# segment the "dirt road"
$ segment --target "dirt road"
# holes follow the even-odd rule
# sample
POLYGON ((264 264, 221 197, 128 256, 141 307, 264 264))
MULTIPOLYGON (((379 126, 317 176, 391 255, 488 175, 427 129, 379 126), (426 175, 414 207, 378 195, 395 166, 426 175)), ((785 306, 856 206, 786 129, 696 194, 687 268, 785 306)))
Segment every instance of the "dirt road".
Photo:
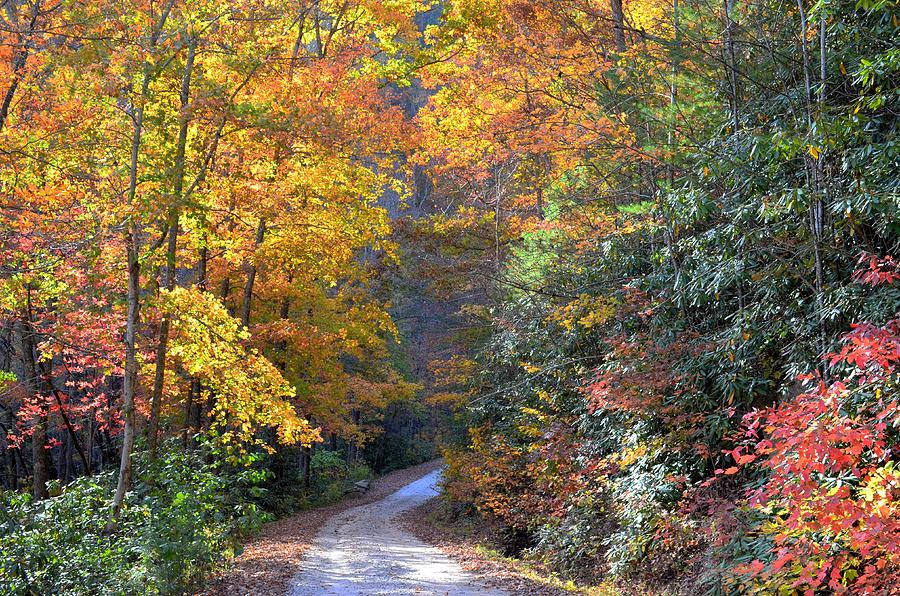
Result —
POLYGON ((291 584, 290 596, 319 596, 390 595, 503 596, 507 593, 481 586, 455 562, 437 548, 428 545, 401 528, 393 518, 400 513, 418 506, 437 494, 436 484, 440 477, 440 471, 434 471, 382 500, 350 509, 331 518, 318 534, 302 565, 303 571, 295 577, 291 584))

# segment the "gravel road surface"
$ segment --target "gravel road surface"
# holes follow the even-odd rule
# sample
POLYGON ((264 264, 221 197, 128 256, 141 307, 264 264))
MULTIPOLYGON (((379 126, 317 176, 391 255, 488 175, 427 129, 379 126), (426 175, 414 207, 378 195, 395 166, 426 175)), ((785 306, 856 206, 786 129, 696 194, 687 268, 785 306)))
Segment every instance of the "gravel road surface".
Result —
POLYGON ((505 596, 506 592, 483 586, 440 550, 428 545, 400 527, 394 518, 399 514, 420 505, 438 493, 436 486, 441 471, 434 471, 379 501, 350 509, 331 518, 320 531, 302 563, 303 570, 291 582, 290 596, 379 596, 383 595, 450 596, 505 596))

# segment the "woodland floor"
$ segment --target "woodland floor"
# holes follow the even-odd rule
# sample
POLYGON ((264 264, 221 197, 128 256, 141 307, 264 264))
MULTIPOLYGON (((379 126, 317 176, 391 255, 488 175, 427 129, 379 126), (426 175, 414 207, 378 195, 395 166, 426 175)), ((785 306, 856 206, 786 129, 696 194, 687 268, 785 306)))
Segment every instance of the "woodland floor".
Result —
POLYGON ((331 518, 354 508, 382 500, 404 487, 437 469, 441 464, 440 459, 402 470, 396 471, 374 480, 366 493, 349 497, 335 504, 305 511, 267 524, 262 533, 245 546, 244 551, 226 571, 213 579, 202 594, 206 596, 220 595, 233 596, 282 596, 290 590, 291 581, 302 569, 303 558, 312 546, 316 536, 331 518))

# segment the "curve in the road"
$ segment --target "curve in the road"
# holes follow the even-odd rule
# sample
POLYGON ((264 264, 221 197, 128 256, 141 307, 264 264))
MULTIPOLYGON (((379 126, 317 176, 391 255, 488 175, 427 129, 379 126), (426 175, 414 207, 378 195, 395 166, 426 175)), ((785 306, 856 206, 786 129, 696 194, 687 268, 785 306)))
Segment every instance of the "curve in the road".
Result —
POLYGON ((379 596, 383 595, 504 596, 504 592, 481 586, 455 562, 437 548, 428 545, 399 527, 394 518, 400 513, 416 507, 439 493, 436 488, 441 472, 436 470, 380 501, 348 510, 330 519, 318 534, 309 553, 304 559, 303 570, 292 582, 290 596, 379 596))

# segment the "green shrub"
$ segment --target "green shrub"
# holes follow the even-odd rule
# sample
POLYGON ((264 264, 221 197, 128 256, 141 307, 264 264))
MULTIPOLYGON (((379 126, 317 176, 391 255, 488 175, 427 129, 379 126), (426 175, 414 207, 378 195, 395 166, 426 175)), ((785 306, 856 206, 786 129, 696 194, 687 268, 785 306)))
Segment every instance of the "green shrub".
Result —
POLYGON ((315 451, 311 459, 312 483, 312 500, 318 504, 326 504, 340 500, 343 496, 348 484, 370 477, 372 471, 364 464, 347 462, 342 451, 315 451))
POLYGON ((136 479, 114 530, 107 529, 115 483, 114 472, 77 480, 61 489, 59 496, 36 503, 27 495, 14 493, 0 494, 0 594, 180 594, 197 586, 210 571, 235 552, 238 537, 258 529, 265 517, 254 505, 245 502, 240 491, 250 491, 260 478, 252 473, 228 473, 204 463, 201 452, 180 453, 165 451, 151 467, 140 462, 136 469, 149 471, 136 479))

